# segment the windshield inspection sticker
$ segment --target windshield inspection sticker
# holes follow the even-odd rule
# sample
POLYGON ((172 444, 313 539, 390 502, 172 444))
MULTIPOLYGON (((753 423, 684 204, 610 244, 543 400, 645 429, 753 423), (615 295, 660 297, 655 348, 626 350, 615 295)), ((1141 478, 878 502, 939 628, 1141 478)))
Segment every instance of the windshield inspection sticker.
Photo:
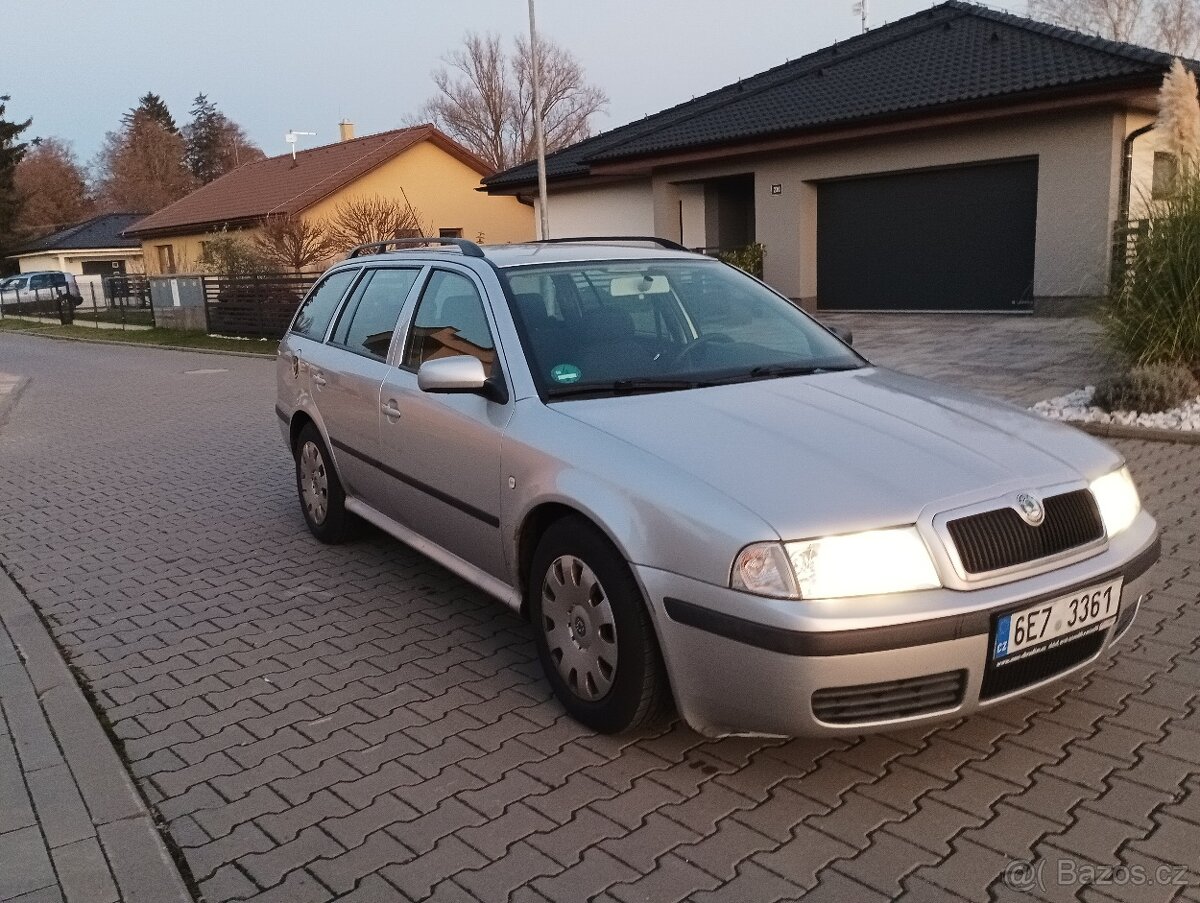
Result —
POLYGON ((560 364, 553 367, 550 373, 551 378, 558 383, 563 383, 567 384, 577 382, 580 378, 582 374, 579 368, 571 364, 560 364))

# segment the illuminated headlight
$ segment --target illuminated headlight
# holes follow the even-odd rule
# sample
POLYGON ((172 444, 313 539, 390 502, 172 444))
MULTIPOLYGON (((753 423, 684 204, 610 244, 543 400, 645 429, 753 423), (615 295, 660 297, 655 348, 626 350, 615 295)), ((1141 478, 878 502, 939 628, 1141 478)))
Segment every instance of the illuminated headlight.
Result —
POLYGON ((1122 467, 1092 481, 1089 487, 1097 505, 1108 536, 1112 537, 1126 529, 1132 524, 1141 509, 1140 499, 1127 467, 1122 467))
POLYGON ((928 550, 914 526, 840 535, 782 544, 762 543, 745 548, 734 563, 732 587, 761 595, 788 598, 818 599, 885 594, 937 588, 941 585, 928 550))

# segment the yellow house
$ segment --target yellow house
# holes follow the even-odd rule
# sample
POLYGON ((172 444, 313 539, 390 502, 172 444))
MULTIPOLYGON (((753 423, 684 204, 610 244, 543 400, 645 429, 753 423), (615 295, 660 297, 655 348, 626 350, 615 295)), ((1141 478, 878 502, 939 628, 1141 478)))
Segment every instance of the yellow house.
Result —
POLYGON ((316 221, 327 220, 340 205, 359 198, 378 197, 408 202, 415 210, 428 234, 497 243, 524 241, 534 237, 533 209, 513 197, 492 197, 478 190, 481 177, 492 173, 487 163, 431 125, 421 125, 353 139, 350 123, 343 123, 341 142, 247 164, 206 185, 129 227, 124 234, 140 239, 148 274, 191 272, 199 266, 204 242, 220 230, 237 230, 252 238, 268 215, 293 215, 316 221))

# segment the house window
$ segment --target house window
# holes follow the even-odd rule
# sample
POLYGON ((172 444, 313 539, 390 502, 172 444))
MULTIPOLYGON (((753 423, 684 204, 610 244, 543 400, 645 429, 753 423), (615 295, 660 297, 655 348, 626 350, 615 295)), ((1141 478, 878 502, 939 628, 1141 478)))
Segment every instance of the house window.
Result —
POLYGON ((1157 151, 1154 155, 1151 195, 1153 200, 1158 200, 1172 197, 1176 194, 1178 186, 1179 170, 1179 163, 1176 156, 1168 152, 1157 151))
POLYGON ((175 271, 175 260, 173 246, 170 244, 156 246, 156 248, 159 272, 163 274, 173 274, 175 271))
POLYGON ((444 238, 463 238, 463 228, 441 228, 439 231, 439 237, 444 238))
POLYGON ((419 228, 402 228, 397 230, 394 237, 397 239, 406 239, 423 237, 422 232, 419 228))

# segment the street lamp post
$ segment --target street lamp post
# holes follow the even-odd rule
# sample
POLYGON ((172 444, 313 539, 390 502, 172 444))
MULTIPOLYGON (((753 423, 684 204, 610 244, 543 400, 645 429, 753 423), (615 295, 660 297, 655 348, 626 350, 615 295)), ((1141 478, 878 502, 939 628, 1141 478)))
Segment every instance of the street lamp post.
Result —
POLYGON ((545 145, 541 101, 541 88, 540 55, 536 32, 534 0, 528 0, 530 40, 531 72, 533 113, 537 159, 541 239, 550 238, 545 159, 545 145))

